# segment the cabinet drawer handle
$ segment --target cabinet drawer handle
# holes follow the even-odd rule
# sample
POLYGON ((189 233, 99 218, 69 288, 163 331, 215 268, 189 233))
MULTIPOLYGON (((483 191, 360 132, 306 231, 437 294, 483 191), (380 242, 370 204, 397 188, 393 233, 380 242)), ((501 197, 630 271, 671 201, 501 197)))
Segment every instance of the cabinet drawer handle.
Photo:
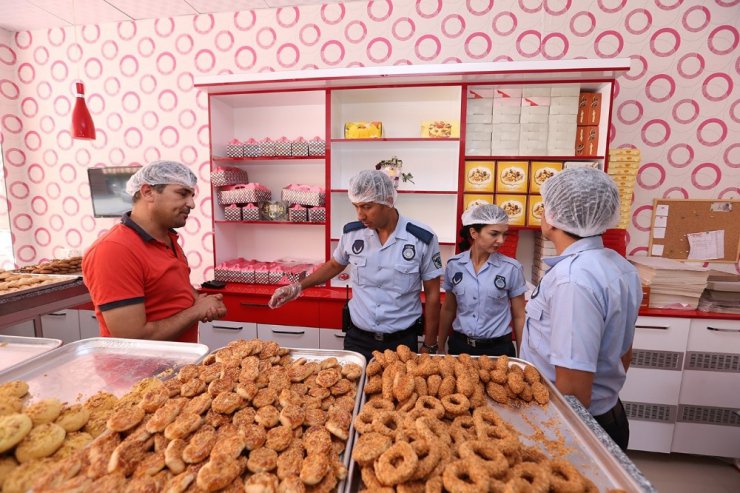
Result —
POLYGON ((648 325, 636 325, 635 328, 646 329, 650 329, 667 330, 671 327, 670 326, 666 326, 648 325))
POLYGON ((228 326, 213 325, 212 327, 215 329, 226 330, 240 331, 243 330, 243 326, 234 327, 228 326))
POLYGON ((345 338, 346 336, 346 334, 342 333, 340 334, 336 334, 336 333, 332 335, 336 338, 345 338))
POLYGON ((241 307, 242 306, 257 307, 267 307, 267 304, 252 303, 244 302, 240 302, 241 307))
POLYGON ((66 313, 62 312, 53 312, 46 315, 50 316, 61 317, 65 317, 66 315, 66 313))
POLYGON ((279 330, 271 329, 272 333, 277 334, 296 335, 301 335, 305 334, 305 331, 300 331, 296 332, 290 331, 283 331, 279 330))
POLYGON ((711 331, 724 332, 729 332, 740 333, 740 329, 721 328, 717 328, 709 326, 707 326, 706 329, 711 331))

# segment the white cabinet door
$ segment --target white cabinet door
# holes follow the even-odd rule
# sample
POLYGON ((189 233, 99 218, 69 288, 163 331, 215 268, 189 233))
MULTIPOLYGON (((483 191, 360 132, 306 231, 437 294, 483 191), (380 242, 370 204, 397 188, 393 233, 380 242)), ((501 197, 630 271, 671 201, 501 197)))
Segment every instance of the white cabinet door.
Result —
POLYGON ((41 321, 43 337, 59 339, 66 343, 74 342, 80 339, 80 330, 78 310, 62 310, 57 312, 53 312, 46 315, 41 316, 41 321))
POLYGON ((19 336, 28 337, 35 337, 34 326, 33 321, 31 320, 14 325, 0 328, 0 334, 5 335, 19 336))
POLYGON ((320 347, 319 340, 321 329, 309 327, 257 324, 257 334, 260 339, 276 341, 281 347, 296 348, 305 348, 316 349, 320 347))
POLYGON ((725 353, 740 354, 740 321, 734 320, 724 320, 694 319, 691 323, 691 328, 688 340, 687 351, 695 351, 725 353))
POLYGON ((247 322, 225 321, 218 320, 211 322, 199 324, 199 342, 208 346, 211 351, 226 346, 229 342, 239 339, 253 339, 257 337, 257 331, 256 324, 252 322, 247 322))
POLYGON ((100 337, 100 327, 94 310, 79 310, 79 316, 80 338, 84 339, 96 337, 100 337))
POLYGON ((669 453, 671 450, 675 424, 673 423, 662 423, 646 421, 629 420, 630 432, 628 449, 653 452, 669 453))
POLYGON ((319 334, 319 345, 320 349, 343 350, 344 346, 345 333, 338 329, 320 329, 319 334))
POLYGON ((675 429, 671 451, 675 452, 736 458, 740 456, 740 426, 728 426, 682 422, 678 422, 675 429))

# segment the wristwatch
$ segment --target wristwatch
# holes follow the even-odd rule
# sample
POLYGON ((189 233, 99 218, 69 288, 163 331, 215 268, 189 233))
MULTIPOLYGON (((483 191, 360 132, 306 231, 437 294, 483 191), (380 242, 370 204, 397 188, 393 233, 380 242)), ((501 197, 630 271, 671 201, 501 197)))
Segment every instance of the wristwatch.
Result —
POLYGON ((428 350, 426 351, 430 354, 436 354, 438 350, 438 344, 427 345, 426 343, 422 343, 422 348, 428 350))

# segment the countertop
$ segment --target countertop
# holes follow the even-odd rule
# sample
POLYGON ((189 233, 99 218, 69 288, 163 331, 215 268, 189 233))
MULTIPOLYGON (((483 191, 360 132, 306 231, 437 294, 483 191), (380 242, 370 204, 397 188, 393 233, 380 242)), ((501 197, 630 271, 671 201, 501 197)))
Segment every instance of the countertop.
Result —
POLYGON ((585 407, 578 401, 576 397, 569 395, 563 396, 570 406, 586 425, 596 436, 600 441, 634 480, 639 484, 643 492, 650 493, 657 493, 657 491, 653 486, 629 458, 624 453, 595 420, 585 407))
POLYGON ((74 307, 91 301, 90 295, 81 277, 66 282, 53 285, 49 285, 39 289, 30 290, 26 292, 22 291, 0 296, 0 327, 11 325, 34 319, 35 317, 56 311, 74 307))

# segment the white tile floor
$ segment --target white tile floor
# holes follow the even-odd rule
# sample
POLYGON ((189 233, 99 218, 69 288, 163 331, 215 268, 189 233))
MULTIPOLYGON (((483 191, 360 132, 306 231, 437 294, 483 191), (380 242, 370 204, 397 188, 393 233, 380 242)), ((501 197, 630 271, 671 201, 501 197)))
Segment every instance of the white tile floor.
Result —
POLYGON ((726 460, 712 457, 675 453, 667 454, 633 451, 629 451, 627 455, 660 493, 736 493, 740 491, 740 471, 733 463, 726 460))

